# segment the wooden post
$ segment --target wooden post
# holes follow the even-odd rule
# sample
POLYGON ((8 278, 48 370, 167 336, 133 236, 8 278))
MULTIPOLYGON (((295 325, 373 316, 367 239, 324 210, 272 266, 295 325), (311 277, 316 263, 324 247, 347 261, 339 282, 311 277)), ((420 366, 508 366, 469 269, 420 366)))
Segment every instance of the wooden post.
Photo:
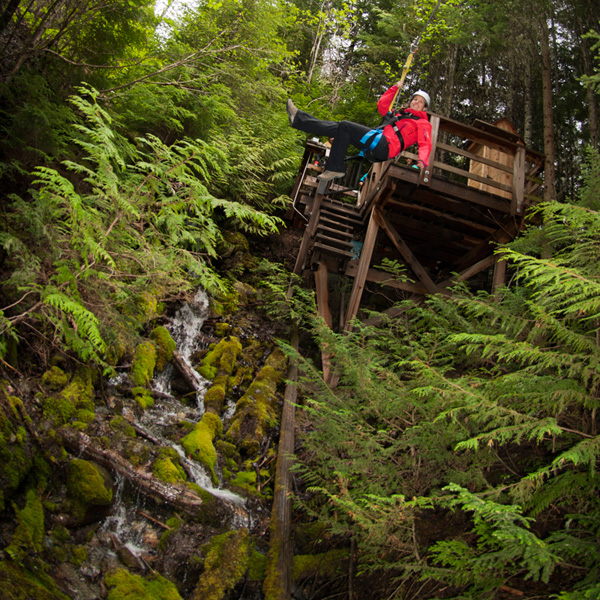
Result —
POLYGON ((357 314, 359 307, 375 244, 379 228, 372 212, 369 222, 363 245, 353 286, 348 304, 344 325, 344 329, 348 331, 352 320, 357 314))
MULTIPOLYGON (((292 359, 289 366, 287 376, 288 381, 284 397, 281 421, 281 431, 278 449, 273 502, 269 529, 270 533, 270 543, 266 558, 265 575, 263 590, 265 600, 291 600, 291 571, 293 556, 293 547, 291 537, 291 506, 292 476, 290 470, 294 448, 295 406, 297 395, 298 366, 296 361, 292 359)), ((297 330, 293 330, 291 341, 291 346, 297 351, 299 343, 297 330)))
POLYGON ((433 168, 435 156, 437 148, 437 142, 440 125, 440 118, 436 115, 430 115, 430 122, 432 127, 431 150, 429 161, 429 165, 421 172, 420 181, 420 185, 430 186, 433 176, 433 168))
MULTIPOLYGON (((332 329, 332 316, 329 304, 328 277, 328 272, 326 264, 320 261, 317 271, 315 271, 315 281, 318 313, 323 319, 328 327, 332 329)), ((321 351, 323 376, 325 381, 329 380, 331 371, 330 364, 331 353, 327 352, 322 347, 321 351)))
POLYGON ((526 149, 520 146, 516 150, 514 158, 513 167, 511 212, 512 216, 518 215, 523 216, 523 207, 525 187, 525 161, 526 149))
POLYGON ((319 181, 315 197, 313 202, 311 214, 308 224, 305 230, 294 268, 294 274, 300 275, 305 265, 309 245, 314 236, 320 216, 320 209, 325 192, 329 182, 325 181, 319 181))
POLYGON ((434 294, 439 291, 436 285, 420 263, 416 258, 408 246, 390 223, 386 221, 382 213, 377 208, 373 212, 373 216, 384 230, 390 239, 401 254, 407 264, 414 272, 430 294, 434 294))

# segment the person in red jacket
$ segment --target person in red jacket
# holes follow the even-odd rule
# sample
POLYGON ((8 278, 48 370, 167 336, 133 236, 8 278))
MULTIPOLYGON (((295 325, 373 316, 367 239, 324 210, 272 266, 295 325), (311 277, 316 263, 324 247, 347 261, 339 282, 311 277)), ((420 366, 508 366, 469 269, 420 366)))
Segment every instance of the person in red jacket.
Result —
POLYGON ((378 110, 384 117, 383 125, 375 129, 349 121, 335 121, 321 120, 295 107, 291 99, 286 102, 290 126, 301 131, 315 135, 334 137, 326 169, 318 179, 329 181, 345 175, 344 160, 348 146, 352 143, 372 161, 382 161, 393 159, 405 149, 414 144, 418 143, 418 158, 417 165, 421 168, 428 166, 431 149, 431 125, 428 120, 426 111, 430 103, 429 95, 421 90, 414 93, 407 107, 396 109, 390 114, 391 105, 398 89, 397 83, 384 93, 378 102, 378 110))

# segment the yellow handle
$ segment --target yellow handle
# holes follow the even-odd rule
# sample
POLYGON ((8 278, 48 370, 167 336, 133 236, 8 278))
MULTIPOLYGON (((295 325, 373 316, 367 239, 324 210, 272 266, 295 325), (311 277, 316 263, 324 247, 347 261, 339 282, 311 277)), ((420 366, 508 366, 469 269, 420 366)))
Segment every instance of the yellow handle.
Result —
POLYGON ((414 55, 414 52, 411 52, 408 56, 402 72, 401 77, 398 83, 398 87, 390 105, 390 112, 394 108, 396 101, 398 95, 403 86, 405 78, 412 63, 414 55))

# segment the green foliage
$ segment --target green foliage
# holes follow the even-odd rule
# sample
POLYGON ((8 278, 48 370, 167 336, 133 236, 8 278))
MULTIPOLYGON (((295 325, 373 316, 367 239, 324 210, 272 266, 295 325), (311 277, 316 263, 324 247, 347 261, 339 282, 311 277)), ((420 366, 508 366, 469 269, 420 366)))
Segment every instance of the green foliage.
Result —
POLYGON ((82 159, 64 161, 64 166, 75 176, 68 178, 55 169, 42 166, 35 168, 36 189, 32 191, 32 204, 17 197, 8 218, 9 231, 4 238, 4 249, 15 266, 4 284, 6 292, 12 293, 20 310, 3 317, 0 338, 6 351, 7 340, 17 335, 15 324, 26 318, 36 324, 42 334, 49 335, 84 360, 106 365, 106 346, 135 312, 135 299, 151 288, 167 295, 199 285, 213 292, 226 289, 227 283, 215 273, 210 261, 217 256, 216 247, 222 236, 220 224, 225 219, 255 233, 276 231, 279 220, 244 204, 215 197, 206 186, 223 172, 223 153, 215 146, 202 141, 182 140, 168 147, 154 136, 141 137, 135 146, 114 131, 110 114, 97 103, 97 91, 82 87, 72 102, 83 117, 83 123, 74 125, 79 133, 75 141, 84 153, 82 159), (23 256, 22 247, 34 241, 36 246, 28 245, 34 257, 23 256))
MULTIPOLYGON (((311 494, 301 502, 308 514, 325 525, 342 547, 354 539, 361 569, 388 571, 398 576, 398 587, 385 592, 400 594, 415 576, 455 585, 455 598, 492 598, 499 586, 512 579, 531 579, 548 594, 563 592, 565 598, 591 597, 597 580, 600 549, 597 536, 600 511, 597 468, 600 461, 600 439, 596 420, 599 386, 600 260, 600 215, 581 204, 550 203, 539 206, 535 226, 501 251, 514 271, 511 287, 494 296, 470 293, 458 287, 453 297, 430 297, 420 306, 405 302, 401 319, 383 322, 376 328, 359 325, 347 335, 335 334, 317 322, 313 332, 321 348, 329 348, 340 380, 335 390, 324 385, 319 370, 302 358, 306 379, 307 409, 310 424, 298 469, 311 494), (441 511, 460 529, 446 538, 443 525, 438 528, 438 540, 422 546, 419 540, 429 538, 441 511), (568 577, 553 578, 558 565, 568 577)), ((598 165, 592 161, 586 184, 594 185, 598 165)))
POLYGON ((467 587, 462 597, 469 598, 490 597, 507 578, 518 570, 523 570, 525 579, 548 581, 559 560, 548 543, 538 538, 530 529, 533 519, 524 517, 517 505, 505 505, 484 499, 455 484, 443 488, 452 494, 451 499, 442 499, 442 504, 452 509, 458 508, 472 514, 473 530, 476 539, 471 544, 459 539, 437 542, 430 549, 433 564, 444 566, 443 572, 437 572, 434 568, 429 574, 434 578, 439 578, 444 582, 467 587))

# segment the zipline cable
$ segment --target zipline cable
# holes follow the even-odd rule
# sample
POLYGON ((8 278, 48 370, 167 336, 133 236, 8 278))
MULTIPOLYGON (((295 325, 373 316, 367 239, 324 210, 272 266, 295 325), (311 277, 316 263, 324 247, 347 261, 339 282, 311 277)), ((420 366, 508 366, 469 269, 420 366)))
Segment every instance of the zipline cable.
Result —
POLYGON ((418 49, 418 46, 422 38, 429 26, 443 0, 439 0, 430 14, 426 23, 420 34, 415 39, 411 44, 410 51, 404 66, 402 72, 395 95, 390 106, 390 111, 394 110, 398 97, 399 93, 403 86, 407 74, 411 66, 414 56, 418 49))

